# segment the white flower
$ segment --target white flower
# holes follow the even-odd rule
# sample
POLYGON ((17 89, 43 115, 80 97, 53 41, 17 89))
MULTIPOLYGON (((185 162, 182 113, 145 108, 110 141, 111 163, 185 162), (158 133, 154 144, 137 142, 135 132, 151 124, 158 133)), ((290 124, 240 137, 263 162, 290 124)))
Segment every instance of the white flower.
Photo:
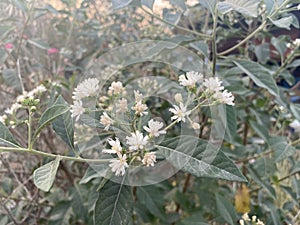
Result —
POLYGON ((114 154, 118 154, 119 157, 121 157, 121 153, 122 149, 120 142, 118 138, 115 139, 117 140, 114 140, 110 138, 108 140, 109 145, 110 143, 111 149, 106 149, 102 150, 103 153, 114 154))
POLYGON ((252 222, 256 222, 257 216, 253 215, 252 218, 252 222))
POLYGON ((99 90, 99 86, 98 84, 99 82, 97 78, 88 78, 82 82, 76 87, 74 92, 73 93, 73 99, 78 100, 80 100, 86 97, 88 97, 96 95, 99 90))
POLYGON ((18 103, 14 103, 11 107, 5 110, 5 113, 8 114, 12 115, 13 114, 20 108, 22 107, 22 105, 18 103))
POLYGON ((144 129, 149 133, 149 137, 157 137, 161 134, 166 134, 166 131, 164 130, 159 130, 163 127, 163 123, 158 121, 154 121, 152 118, 148 123, 148 128, 147 126, 143 126, 144 129))
POLYGON ((183 99, 181 94, 179 93, 177 93, 177 95, 176 93, 174 97, 176 102, 178 103, 183 102, 183 99))
POLYGON ((145 149, 144 148, 148 143, 148 136, 146 136, 144 137, 142 133, 139 131, 134 132, 136 133, 131 133, 131 135, 130 137, 126 136, 127 141, 126 143, 131 146, 128 148, 131 150, 145 149))
POLYGON ((146 104, 144 104, 140 101, 139 101, 135 104, 136 105, 131 108, 134 110, 135 110, 135 114, 141 116, 146 115, 149 113, 145 111, 148 109, 148 108, 146 104))
POLYGON ((108 95, 113 96, 111 95, 116 95, 123 94, 125 92, 125 88, 124 88, 122 83, 120 81, 114 82, 116 81, 112 82, 110 88, 109 86, 108 95))
POLYGON ((2 115, 4 116, 0 116, 0 122, 3 124, 5 124, 5 120, 7 119, 7 115, 2 115))
POLYGON ((75 116, 76 120, 77 121, 78 121, 80 117, 84 112, 85 110, 82 105, 82 101, 75 101, 73 105, 71 105, 71 110, 69 111, 73 114, 70 115, 74 118, 75 116))
POLYGON ((259 219, 258 219, 256 225, 266 225, 259 219))
POLYGON ((294 40, 293 43, 295 46, 299 46, 300 44, 300 39, 298 38, 294 40))
POLYGON ((114 172, 116 176, 123 176, 125 173, 125 168, 129 167, 128 166, 127 161, 126 163, 127 156, 126 158, 126 154, 122 155, 124 156, 117 158, 119 159, 114 159, 110 160, 110 164, 108 165, 112 168, 112 172, 114 172))
POLYGON ((240 219, 239 222, 240 225, 245 225, 245 224, 244 220, 240 219))
POLYGON ((193 71, 189 71, 191 72, 187 72, 186 75, 180 75, 179 77, 179 81, 180 85, 189 87, 190 88, 196 87, 195 86, 196 82, 202 82, 203 80, 203 75, 201 73, 193 71))
POLYGON ((143 94, 138 91, 140 90, 135 91, 137 90, 134 90, 135 101, 138 102, 142 101, 143 99, 143 94))
POLYGON ((127 112, 128 110, 127 99, 123 98, 117 101, 119 102, 116 104, 116 111, 119 112, 127 112))
POLYGON ((148 167, 151 166, 153 167, 155 162, 156 162, 156 157, 155 152, 149 152, 151 153, 146 153, 144 156, 144 157, 142 161, 142 163, 148 167))
POLYGON ((206 91, 209 93, 219 92, 220 91, 224 89, 224 88, 222 85, 221 87, 222 81, 220 81, 218 77, 211 77, 207 79, 205 79, 203 84, 207 89, 206 91))
POLYGON ((184 123, 186 119, 184 118, 187 116, 191 113, 191 111, 187 111, 187 108, 181 101, 179 107, 175 105, 172 106, 175 107, 168 110, 174 114, 175 115, 171 117, 171 120, 177 120, 177 122, 183 121, 184 123))
POLYGON ((28 96, 34 96, 36 94, 45 92, 47 90, 45 86, 41 84, 41 85, 38 86, 32 90, 28 93, 28 96))
POLYGON ((108 130, 110 125, 114 124, 113 123, 113 120, 110 118, 106 112, 103 112, 103 116, 102 114, 100 118, 100 123, 105 126, 104 130, 108 130))
POLYGON ((235 105, 234 102, 234 97, 231 92, 228 92, 228 90, 224 90, 223 92, 216 92, 213 96, 217 101, 221 101, 220 102, 225 104, 234 106, 235 105))
POLYGON ((25 90, 22 95, 20 95, 16 98, 16 102, 21 103, 28 97, 28 94, 25 90))
POLYGON ((298 4, 297 9, 300 10, 300 4, 298 4))
POLYGON ((248 213, 244 213, 242 216, 242 219, 245 221, 250 221, 250 217, 249 219, 248 213))
POLYGON ((200 129, 200 124, 195 122, 192 123, 192 127, 195 131, 196 130, 200 129))

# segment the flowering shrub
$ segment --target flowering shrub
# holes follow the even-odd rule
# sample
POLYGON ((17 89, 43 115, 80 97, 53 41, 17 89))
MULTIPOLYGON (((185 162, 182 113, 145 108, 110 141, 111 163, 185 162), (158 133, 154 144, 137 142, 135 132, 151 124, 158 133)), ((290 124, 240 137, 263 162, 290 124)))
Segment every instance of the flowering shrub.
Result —
POLYGON ((14 0, 0 3, 1 18, 0 59, 0 83, 2 103, 0 109, 0 199, 0 224, 174 224, 178 225, 203 224, 299 224, 299 129, 300 113, 298 83, 299 55, 299 2, 295 0, 238 0, 185 1, 181 0, 163 2, 150 0, 137 1, 115 0, 101 2, 67 0, 52 2, 14 0))

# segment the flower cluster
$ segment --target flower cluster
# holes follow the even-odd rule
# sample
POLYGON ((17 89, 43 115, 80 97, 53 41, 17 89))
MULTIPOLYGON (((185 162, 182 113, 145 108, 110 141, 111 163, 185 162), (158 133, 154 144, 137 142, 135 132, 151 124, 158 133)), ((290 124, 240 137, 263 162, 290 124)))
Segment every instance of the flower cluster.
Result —
POLYGON ((89 97, 95 96, 98 94, 99 90, 99 80, 96 78, 88 78, 79 84, 75 89, 72 97, 74 101, 74 103, 75 104, 71 105, 71 109, 72 117, 76 117, 76 121, 78 121, 80 117, 85 111, 82 100, 89 97))
POLYGON ((8 108, 4 111, 5 113, 4 115, 0 116, 0 122, 4 124, 8 117, 8 115, 14 115, 17 111, 19 109, 26 105, 29 102, 33 102, 38 103, 39 101, 40 100, 34 98, 38 97, 38 95, 43 93, 47 90, 45 86, 41 84, 30 91, 29 92, 25 91, 21 94, 22 95, 17 96, 15 103, 12 104, 10 108, 8 108))
POLYGON ((242 215, 242 219, 239 220, 239 224, 242 225, 249 225, 247 224, 256 225, 264 225, 264 223, 259 219, 257 219, 257 216, 253 215, 251 219, 250 218, 248 214, 249 213, 246 213, 242 215))
MULTIPOLYGON (((148 98, 143 95, 139 90, 133 90, 132 95, 129 94, 122 82, 118 81, 113 81, 100 95, 98 105, 95 109, 101 112, 99 123, 103 126, 104 133, 115 128, 126 135, 121 136, 117 135, 113 137, 111 136, 107 138, 107 144, 109 147, 102 150, 102 153, 109 154, 114 158, 110 160, 109 166, 112 172, 117 176, 122 176, 126 173, 126 169, 134 162, 134 165, 139 165, 149 167, 153 167, 157 162, 156 153, 153 147, 158 140, 161 140, 161 135, 167 135, 168 129, 172 128, 175 124, 189 122, 194 130, 200 130, 200 124, 194 121, 192 112, 196 110, 203 105, 218 104, 222 103, 230 105, 234 105, 234 98, 231 93, 222 86, 222 82, 217 78, 211 78, 205 79, 201 73, 191 71, 179 76, 179 84, 187 88, 188 92, 188 96, 183 97, 180 93, 174 94, 175 104, 167 110, 173 114, 169 120, 164 121, 162 118, 157 119, 151 118, 150 109, 147 103, 148 98), (164 123, 170 123, 166 127, 164 123), (134 100, 129 99, 130 95, 134 100)), ((99 86, 99 81, 95 78, 88 78, 79 84, 73 93, 74 104, 71 107, 72 116, 77 120, 85 112, 84 103, 85 98, 94 96, 100 93, 99 86)), ((153 83, 158 88, 158 83, 148 79, 144 79, 138 83, 138 87, 145 87, 153 83)), ((143 92, 148 92, 142 88, 143 92)))

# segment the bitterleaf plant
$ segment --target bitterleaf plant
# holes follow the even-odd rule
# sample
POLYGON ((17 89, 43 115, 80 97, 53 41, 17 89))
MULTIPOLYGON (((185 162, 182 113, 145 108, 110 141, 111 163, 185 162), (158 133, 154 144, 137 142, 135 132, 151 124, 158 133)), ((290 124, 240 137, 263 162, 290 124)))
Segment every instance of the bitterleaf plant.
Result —
MULTIPOLYGON (((274 181, 260 177, 260 168, 267 165, 265 156, 273 156, 274 161, 279 162, 295 155, 297 142, 292 143, 290 139, 275 129, 275 134, 270 133, 271 116, 281 116, 282 108, 289 109, 293 116, 300 120, 299 106, 284 99, 283 90, 277 86, 276 80, 289 72, 285 69, 299 54, 299 41, 291 44, 291 53, 286 59, 282 56, 281 66, 270 67, 251 60, 247 51, 237 57, 227 56, 247 44, 261 32, 272 26, 283 28, 296 26, 291 17, 289 5, 294 1, 282 0, 251 0, 199 1, 199 5, 211 19, 211 29, 199 31, 180 26, 179 22, 186 8, 185 1, 170 1, 176 10, 164 10, 163 17, 153 13, 152 8, 155 1, 151 0, 134 1, 122 0, 112 0, 112 7, 116 10, 124 9, 130 5, 177 31, 185 32, 188 36, 180 35, 172 40, 178 45, 186 44, 202 56, 208 69, 199 71, 180 71, 175 75, 165 74, 174 88, 168 100, 160 99, 153 99, 145 85, 149 87, 153 93, 166 93, 166 84, 155 83, 156 75, 153 80, 146 77, 138 85, 132 85, 128 79, 124 81, 118 78, 103 82, 102 77, 89 76, 81 81, 74 90, 72 97, 73 101, 69 103, 60 95, 40 113, 40 95, 48 90, 40 86, 29 94, 25 90, 8 112, 4 121, 0 123, 0 151, 39 155, 49 160, 33 172, 33 183, 44 192, 50 192, 61 161, 70 161, 90 164, 90 166, 80 183, 87 183, 95 177, 103 177, 100 181, 94 206, 94 224, 109 225, 126 224, 138 224, 138 221, 152 221, 148 213, 154 215, 161 224, 194 224, 195 218, 199 218, 196 224, 207 224, 209 218, 203 218, 204 214, 176 215, 167 215, 161 202, 164 197, 159 194, 164 185, 158 186, 154 184, 170 178, 179 171, 185 172, 187 177, 183 193, 185 193, 191 176, 241 183, 248 181, 244 174, 259 186, 257 190, 263 188, 271 199, 276 199, 276 192, 273 187, 274 181), (259 16, 260 24, 239 41, 227 49, 218 52, 217 44, 225 31, 218 25, 227 20, 229 16, 243 16, 249 21, 259 16), (69 148, 70 152, 64 155, 33 148, 43 130, 50 126, 69 148), (8 128, 10 116, 21 110, 26 111, 28 116, 24 122, 28 125, 27 146, 21 146, 11 132, 15 127, 8 128), (259 154, 249 158, 240 159, 239 154, 245 155, 259 147, 259 154), (248 135, 260 140, 249 147, 248 135), (252 160, 258 160, 249 166, 244 165, 252 160), (141 212, 143 206, 147 206, 147 213, 141 212), (243 166, 243 173, 239 170, 239 166, 243 166), (83 137, 91 132, 90 138, 83 137), (209 48, 211 55, 209 59, 209 48)), ((221 223, 235 224, 238 216, 231 202, 223 196, 215 194, 217 221, 221 223)), ((283 224, 274 214, 274 208, 270 207, 272 224, 283 224)), ((299 172, 299 166, 294 165, 289 177, 299 172)), ((176 196, 178 202, 189 201, 183 196, 176 196)), ((170 48, 160 43, 159 52, 170 48)), ((283 128, 276 121, 275 128, 283 128)), ((241 190, 248 192, 243 184, 241 190)), ((176 212, 181 211, 178 203, 176 212)), ((257 49, 257 59, 261 58, 257 49)), ((188 207, 188 202, 180 207, 188 207)), ((246 202, 247 210, 251 203, 246 202)), ((242 209, 238 212, 249 212, 242 209)))

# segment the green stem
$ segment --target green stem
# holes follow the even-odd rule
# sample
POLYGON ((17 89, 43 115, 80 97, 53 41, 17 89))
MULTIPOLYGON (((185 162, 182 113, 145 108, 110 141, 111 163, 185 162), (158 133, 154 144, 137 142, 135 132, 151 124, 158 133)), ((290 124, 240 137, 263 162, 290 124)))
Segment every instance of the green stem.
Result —
POLYGON ((28 107, 28 112, 29 110, 28 115, 28 150, 31 150, 32 148, 32 143, 33 145, 32 140, 32 113, 30 107, 28 107))
MULTIPOLYGON (((254 36, 263 29, 264 29, 267 24, 267 19, 263 21, 261 25, 244 39, 234 46, 222 52, 217 54, 218 56, 222 56, 227 54, 238 48, 243 45, 254 36)), ((276 16, 278 12, 288 4, 289 0, 286 0, 267 18, 271 19, 275 16, 276 16)))
POLYGON ((44 157, 55 158, 59 157, 61 160, 68 161, 82 162, 89 163, 105 163, 109 161, 111 159, 90 159, 78 157, 74 157, 68 156, 58 155, 50 153, 48 153, 33 149, 22 148, 8 147, 0 147, 0 152, 13 152, 24 153, 28 153, 42 156, 44 157))
POLYGON ((266 26, 267 22, 268 21, 264 21, 259 27, 250 34, 244 39, 234 46, 222 52, 216 54, 219 56, 227 55, 229 53, 233 51, 243 45, 254 36, 259 32, 266 26))
POLYGON ((151 13, 145 9, 141 6, 140 8, 147 14, 152 17, 164 23, 174 27, 180 30, 191 33, 198 36, 203 38, 206 39, 210 39, 213 38, 209 35, 203 34, 196 31, 192 30, 176 25, 165 20, 156 15, 151 13))

